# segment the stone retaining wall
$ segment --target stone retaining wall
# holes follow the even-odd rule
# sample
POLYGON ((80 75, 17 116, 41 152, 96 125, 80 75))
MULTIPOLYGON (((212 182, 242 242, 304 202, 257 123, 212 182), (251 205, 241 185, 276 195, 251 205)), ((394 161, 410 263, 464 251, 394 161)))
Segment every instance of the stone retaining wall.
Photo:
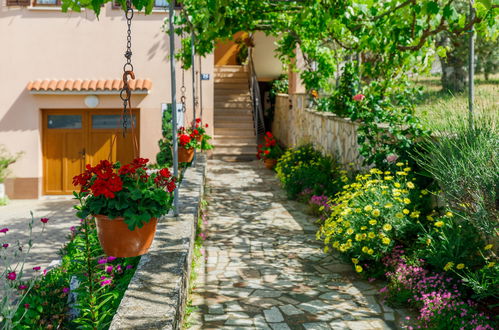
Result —
POLYGON ((188 285, 195 234, 195 227, 199 214, 199 206, 202 199, 206 167, 206 157, 199 155, 195 166, 187 169, 179 190, 179 217, 167 216, 159 222, 155 238, 150 250, 141 260, 117 311, 109 329, 181 329, 186 300, 188 293, 188 285))
POLYGON ((332 113, 320 112, 308 109, 306 103, 307 102, 306 95, 302 94, 289 95, 285 94, 278 94, 276 100, 276 106, 272 130, 278 141, 288 147, 295 147, 299 145, 310 143, 318 150, 326 154, 337 157, 341 164, 355 163, 358 168, 362 163, 362 158, 358 152, 359 148, 357 141, 357 132, 358 124, 344 118, 339 117, 332 113))

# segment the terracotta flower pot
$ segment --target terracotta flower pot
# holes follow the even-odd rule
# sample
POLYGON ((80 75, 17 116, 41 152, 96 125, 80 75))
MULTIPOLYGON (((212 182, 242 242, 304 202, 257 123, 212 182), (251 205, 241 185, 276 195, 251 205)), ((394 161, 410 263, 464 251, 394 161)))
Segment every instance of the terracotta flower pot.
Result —
POLYGON ((199 135, 194 138, 199 142, 203 142, 202 141, 204 137, 204 135, 199 135))
POLYGON ((277 163, 277 159, 264 159, 264 163, 265 167, 269 169, 273 169, 276 165, 277 163))
POLYGON ((179 146, 178 151, 178 162, 190 162, 193 160, 194 154, 194 148, 189 149, 185 149, 184 147, 179 146))
POLYGON ((103 249, 108 256, 121 257, 133 257, 145 254, 151 246, 156 230, 157 218, 152 218, 140 228, 136 227, 135 230, 129 230, 127 225, 122 217, 111 219, 103 215, 95 215, 96 222, 99 241, 103 249))

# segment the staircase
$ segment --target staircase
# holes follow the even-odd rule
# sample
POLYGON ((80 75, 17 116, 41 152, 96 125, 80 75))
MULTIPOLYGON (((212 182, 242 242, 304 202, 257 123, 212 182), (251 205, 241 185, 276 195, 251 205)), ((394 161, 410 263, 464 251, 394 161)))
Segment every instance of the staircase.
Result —
POLYGON ((248 73, 246 67, 235 65, 227 66, 216 66, 214 70, 214 137, 213 143, 215 147, 213 154, 213 158, 229 161, 237 161, 252 160, 256 159, 256 138, 254 128, 252 109, 252 105, 248 83, 248 73))

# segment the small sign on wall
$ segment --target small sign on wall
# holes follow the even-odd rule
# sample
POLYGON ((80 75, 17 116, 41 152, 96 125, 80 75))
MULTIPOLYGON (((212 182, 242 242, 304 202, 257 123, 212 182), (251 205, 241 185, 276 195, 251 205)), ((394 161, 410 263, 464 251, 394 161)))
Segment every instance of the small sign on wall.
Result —
POLYGON ((210 80, 210 74, 202 73, 201 74, 201 80, 210 80))
MULTIPOLYGON (((184 125, 184 114, 182 104, 178 103, 177 104, 177 127, 183 127, 184 125)), ((161 114, 163 118, 163 114, 167 109, 171 109, 171 104, 167 103, 162 103, 161 106, 161 114)))

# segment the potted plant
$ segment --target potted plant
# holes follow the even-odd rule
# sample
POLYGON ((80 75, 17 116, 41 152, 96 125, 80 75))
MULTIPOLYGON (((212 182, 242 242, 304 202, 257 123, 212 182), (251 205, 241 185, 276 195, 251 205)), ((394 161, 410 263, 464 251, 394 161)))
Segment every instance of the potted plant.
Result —
POLYGON ((213 138, 206 133, 206 128, 208 128, 208 124, 203 124, 201 118, 196 118, 194 124, 193 122, 193 127, 190 132, 199 143, 198 148, 198 150, 204 151, 206 150, 210 150, 214 148, 212 144, 208 142, 213 138))
POLYGON ((265 141, 265 145, 258 145, 257 159, 263 159, 265 165, 268 169, 272 169, 277 164, 277 160, 282 156, 283 152, 271 132, 266 132, 264 137, 265 141))
POLYGON ((191 129, 185 129, 184 127, 180 127, 177 132, 178 140, 178 162, 192 162, 194 155, 194 150, 199 148, 200 143, 196 139, 194 134, 191 129))
POLYGON ((176 187, 175 179, 167 168, 154 171, 147 168, 148 159, 138 158, 131 163, 122 166, 119 162, 113 164, 105 159, 95 166, 88 165, 83 173, 73 178, 73 184, 81 187, 80 192, 74 192, 74 197, 80 201, 80 205, 75 207, 79 218, 84 219, 90 216, 95 217, 100 244, 107 255, 117 257, 131 257, 141 255, 147 252, 152 242, 156 230, 157 218, 168 213, 172 206, 172 193, 176 187))
POLYGON ((12 164, 16 162, 18 158, 22 155, 22 152, 18 153, 14 155, 10 154, 7 150, 3 145, 0 145, 0 203, 5 200, 5 189, 4 182, 7 177, 8 173, 9 175, 8 167, 12 164))

